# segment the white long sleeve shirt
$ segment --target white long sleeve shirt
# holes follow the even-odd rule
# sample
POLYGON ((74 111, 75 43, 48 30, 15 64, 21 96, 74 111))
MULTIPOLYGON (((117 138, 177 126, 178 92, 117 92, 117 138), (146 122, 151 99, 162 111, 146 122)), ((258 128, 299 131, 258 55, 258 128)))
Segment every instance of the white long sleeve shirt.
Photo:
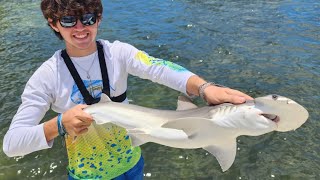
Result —
MULTIPOLYGON (((52 147, 53 140, 47 143, 44 132, 43 123, 39 123, 50 108, 57 113, 62 113, 78 104, 85 104, 83 98, 65 64, 61 56, 61 50, 57 50, 53 56, 42 64, 31 77, 27 83, 21 98, 22 102, 18 110, 13 119, 9 129, 4 138, 3 147, 5 154, 11 157, 25 155, 32 152, 52 147)), ((162 84, 181 92, 186 93, 186 88, 187 80, 194 74, 178 65, 161 59, 154 58, 128 44, 117 41, 111 43, 105 40, 99 40, 103 46, 110 84, 110 92, 111 96, 119 96, 127 90, 127 82, 128 74, 130 74, 162 84)), ((96 97, 100 96, 103 85, 101 75, 97 52, 84 57, 71 57, 72 60, 79 74, 87 88, 92 89, 91 93, 96 97), (90 79, 87 78, 87 69, 90 74, 90 79), (91 65, 93 66, 88 70, 91 65)))

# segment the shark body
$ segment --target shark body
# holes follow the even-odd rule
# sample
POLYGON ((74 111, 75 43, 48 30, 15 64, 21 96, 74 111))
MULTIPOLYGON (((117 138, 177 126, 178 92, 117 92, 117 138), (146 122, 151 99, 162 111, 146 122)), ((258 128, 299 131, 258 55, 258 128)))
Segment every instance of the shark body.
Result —
POLYGON ((269 132, 276 131, 284 132, 297 129, 308 119, 308 111, 303 107, 294 101, 284 97, 276 95, 270 95, 263 97, 256 98, 243 104, 235 105, 226 103, 216 106, 210 106, 198 107, 185 97, 180 96, 178 100, 178 107, 176 111, 172 110, 163 110, 148 108, 136 105, 112 102, 106 95, 102 95, 100 103, 85 108, 85 112, 89 113, 93 117, 97 124, 112 123, 125 128, 131 138, 133 146, 138 146, 148 142, 152 142, 175 148, 191 149, 202 148, 209 152, 216 157, 223 171, 228 170, 234 162, 236 154, 236 138, 241 135, 254 136, 258 136, 269 132))

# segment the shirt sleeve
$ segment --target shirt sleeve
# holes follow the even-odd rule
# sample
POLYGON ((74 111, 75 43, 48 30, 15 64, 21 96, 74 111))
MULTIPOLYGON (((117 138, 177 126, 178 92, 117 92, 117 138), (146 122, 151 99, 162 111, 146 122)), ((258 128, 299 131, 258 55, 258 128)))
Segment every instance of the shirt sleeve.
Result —
POLYGON ((43 123, 39 124, 43 117, 50 107, 53 100, 53 98, 51 94, 54 82, 52 75, 53 70, 48 65, 42 64, 32 76, 27 83, 23 93, 21 97, 22 102, 19 108, 12 121, 8 131, 5 136, 3 142, 3 150, 6 155, 10 157, 16 156, 20 156, 28 154, 35 151, 52 147, 53 141, 47 142, 45 136, 43 127, 43 123))
POLYGON ((186 89, 186 85, 189 78, 195 74, 185 68, 179 65, 172 62, 150 56, 146 53, 137 49, 131 45, 123 43, 123 47, 125 52, 129 52, 126 57, 121 57, 126 63, 126 69, 128 73, 137 76, 144 79, 148 79, 154 82, 164 85, 181 92, 187 94, 186 89))

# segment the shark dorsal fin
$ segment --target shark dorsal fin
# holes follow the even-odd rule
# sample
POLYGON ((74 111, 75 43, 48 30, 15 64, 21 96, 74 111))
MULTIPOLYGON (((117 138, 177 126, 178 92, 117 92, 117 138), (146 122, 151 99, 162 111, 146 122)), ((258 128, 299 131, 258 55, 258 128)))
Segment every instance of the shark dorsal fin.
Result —
POLYGON ((224 172, 229 169, 232 165, 235 159, 236 153, 236 139, 231 139, 227 141, 229 142, 222 145, 216 146, 212 145, 210 146, 204 147, 202 148, 214 155, 218 161, 221 167, 223 172, 224 172))
POLYGON ((102 93, 101 96, 99 103, 102 103, 111 102, 111 100, 106 94, 102 93))
POLYGON ((179 96, 178 99, 177 105, 177 109, 178 111, 183 110, 185 110, 194 109, 198 107, 194 104, 193 104, 191 100, 185 96, 179 96))

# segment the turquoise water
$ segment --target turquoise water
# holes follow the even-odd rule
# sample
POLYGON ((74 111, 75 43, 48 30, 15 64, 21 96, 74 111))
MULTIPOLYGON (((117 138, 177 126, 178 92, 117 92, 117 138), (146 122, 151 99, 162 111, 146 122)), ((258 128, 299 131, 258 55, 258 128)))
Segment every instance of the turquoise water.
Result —
MULTIPOLYGON (((146 163, 145 167, 146 179, 320 179, 320 120, 319 116, 320 94, 320 2, 315 0, 304 1, 294 0, 256 1, 176 0, 150 1, 137 0, 133 1, 111 0, 104 2, 104 18, 99 30, 99 38, 128 42, 153 56, 173 61, 210 80, 245 92, 254 97, 275 93, 294 99, 308 109, 310 117, 302 127, 293 132, 281 133, 274 132, 258 137, 239 137, 236 159, 232 167, 223 174, 216 159, 201 149, 193 150, 175 149, 151 143, 142 146, 146 163)), ((63 47, 63 42, 59 41, 47 26, 42 17, 39 6, 40 0, 15 0, 10 2, 0 1, 0 113, 0 143, 2 148, 2 140, 20 103, 20 96, 27 80, 41 63, 47 59, 58 49, 63 47)), ((67 157, 59 137, 51 149, 35 152, 24 157, 8 158, 0 151, 0 179, 59 179, 66 178, 67 157)), ((178 92, 156 84, 130 76, 128 94, 133 103, 148 107, 166 109, 175 109, 178 92)), ((45 116, 47 120, 54 116, 52 111, 45 116)))

